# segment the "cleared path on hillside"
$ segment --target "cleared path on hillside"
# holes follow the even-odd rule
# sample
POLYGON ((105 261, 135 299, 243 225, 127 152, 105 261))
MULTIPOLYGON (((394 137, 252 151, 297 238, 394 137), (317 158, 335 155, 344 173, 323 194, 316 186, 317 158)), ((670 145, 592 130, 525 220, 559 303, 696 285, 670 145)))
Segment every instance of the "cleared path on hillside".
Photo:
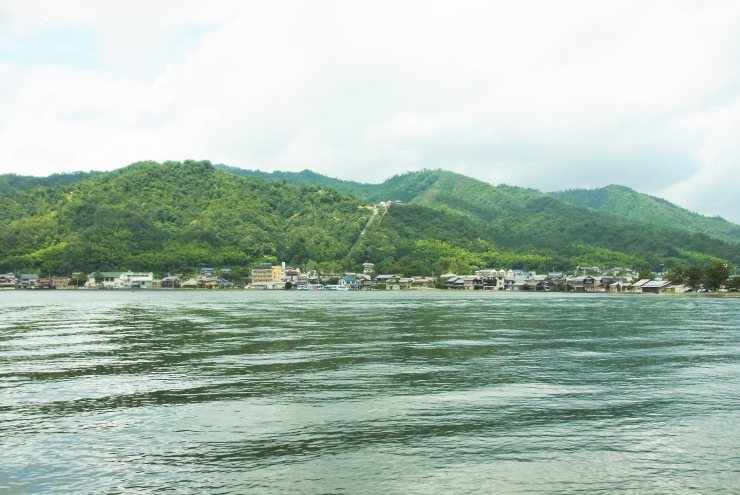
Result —
MULTIPOLYGON (((370 226, 371 226, 379 212, 378 205, 373 205, 373 212, 367 222, 365 226, 358 236, 355 242, 352 246, 348 253, 350 253, 354 250, 370 226)), ((387 211, 387 208, 383 207, 384 213, 387 211)))

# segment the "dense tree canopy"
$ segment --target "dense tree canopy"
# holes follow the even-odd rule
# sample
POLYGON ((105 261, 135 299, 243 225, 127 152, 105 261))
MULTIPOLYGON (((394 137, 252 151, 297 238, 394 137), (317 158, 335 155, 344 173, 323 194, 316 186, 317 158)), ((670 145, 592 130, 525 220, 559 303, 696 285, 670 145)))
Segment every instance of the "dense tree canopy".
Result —
POLYGON ((660 198, 637 192, 624 186, 612 185, 601 188, 589 190, 579 189, 553 193, 557 198, 576 205, 585 206, 621 219, 662 227, 678 228, 695 233, 702 233, 733 244, 740 242, 740 226, 727 221, 720 217, 707 217, 689 211, 660 198))
POLYGON ((325 271, 358 270, 365 261, 375 262, 377 272, 411 275, 428 275, 450 272, 469 273, 478 268, 509 267, 542 271, 572 269, 577 265, 618 266, 640 269, 738 262, 738 246, 700 233, 667 226, 647 226, 571 204, 533 190, 506 186, 497 187, 449 172, 425 171, 398 176, 376 185, 349 183, 307 172, 296 174, 235 173, 231 170, 219 170, 206 161, 164 162, 139 162, 113 172, 64 176, 46 182, 5 177, 5 191, 0 191, 0 270, 27 270, 63 274, 75 271, 152 270, 159 274, 191 271, 202 265, 232 267, 234 276, 245 276, 252 265, 264 261, 282 261, 304 268, 325 271), (376 220, 360 235, 373 213, 372 203, 396 199, 408 204, 379 207, 376 220))
POLYGON ((22 267, 33 267, 45 272, 67 273, 71 271, 102 269, 150 269, 158 272, 189 270, 201 265, 242 266, 258 262, 268 255, 300 265, 310 260, 329 261, 344 258, 371 213, 356 199, 313 186, 296 187, 263 179, 243 178, 217 171, 208 162, 161 163, 147 162, 137 163, 123 169, 71 184, 26 189, 2 196, 2 201, 13 214, 0 218, 0 248, 2 269, 10 270, 22 267))

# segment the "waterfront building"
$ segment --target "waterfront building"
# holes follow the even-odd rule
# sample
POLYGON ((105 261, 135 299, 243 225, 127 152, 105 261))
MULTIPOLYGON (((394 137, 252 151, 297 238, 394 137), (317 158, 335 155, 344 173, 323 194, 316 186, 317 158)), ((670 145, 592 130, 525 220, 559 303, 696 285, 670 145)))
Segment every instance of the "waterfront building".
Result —
POLYGON ((252 283, 281 282, 282 280, 282 266, 274 266, 269 263, 264 263, 256 267, 251 270, 252 278, 252 283))
POLYGON ((180 288, 181 284, 180 278, 176 276, 169 276, 169 275, 161 279, 160 284, 160 288, 180 288))
POLYGON ((256 267, 251 270, 252 280, 248 288, 257 289, 284 289, 286 282, 283 281, 283 266, 274 266, 269 263, 264 263, 256 267))
POLYGON ((69 283, 70 279, 69 277, 59 276, 55 276, 51 278, 51 287, 54 289, 59 289, 63 290, 68 288, 69 283))
POLYGON ((0 289, 14 289, 18 281, 13 273, 6 274, 0 274, 0 289))
POLYGON ((641 293, 653 293, 658 294, 663 289, 667 288, 672 283, 667 280, 653 280, 646 283, 641 286, 641 293))
POLYGON ((97 272, 99 274, 100 284, 96 281, 96 272, 88 274, 88 281, 84 286, 88 288, 118 288, 122 287, 123 283, 121 279, 122 272, 97 272))
POLYGON ((123 288, 142 289, 152 289, 154 285, 154 276, 153 272, 137 272, 129 271, 121 274, 120 278, 122 283, 121 285, 123 288))
POLYGON ((38 274, 21 274, 21 275, 18 281, 18 288, 24 289, 35 288, 38 282, 39 278, 38 274))

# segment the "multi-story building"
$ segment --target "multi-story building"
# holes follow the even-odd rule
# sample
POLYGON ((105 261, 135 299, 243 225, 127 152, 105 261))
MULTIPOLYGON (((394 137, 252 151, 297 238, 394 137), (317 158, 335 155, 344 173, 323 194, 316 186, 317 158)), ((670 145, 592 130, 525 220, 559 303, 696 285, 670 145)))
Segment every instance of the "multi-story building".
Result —
POLYGON ((252 269, 252 283, 278 282, 282 281, 282 266, 274 266, 268 263, 264 263, 259 266, 252 269))
POLYGON ((301 272, 299 268, 285 267, 282 271, 282 277, 283 281, 288 281, 295 282, 301 277, 301 272))

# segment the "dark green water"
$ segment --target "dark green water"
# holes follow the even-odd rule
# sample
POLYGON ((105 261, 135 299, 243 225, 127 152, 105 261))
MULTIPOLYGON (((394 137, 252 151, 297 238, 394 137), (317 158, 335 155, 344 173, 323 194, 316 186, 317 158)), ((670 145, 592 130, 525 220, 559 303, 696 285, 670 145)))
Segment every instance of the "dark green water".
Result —
POLYGON ((0 493, 350 493, 448 494, 453 493, 738 493, 740 489, 740 300, 646 296, 422 292, 370 293, 229 292, 5 291, 0 296, 0 493))

